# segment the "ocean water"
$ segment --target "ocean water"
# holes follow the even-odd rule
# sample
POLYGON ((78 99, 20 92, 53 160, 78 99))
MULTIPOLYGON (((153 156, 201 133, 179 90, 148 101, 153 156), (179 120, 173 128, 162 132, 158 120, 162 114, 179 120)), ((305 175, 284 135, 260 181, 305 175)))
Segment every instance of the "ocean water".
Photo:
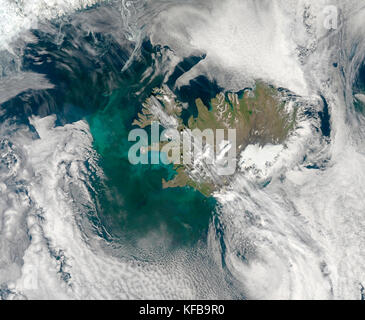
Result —
POLYGON ((176 247, 193 245, 198 241, 205 241, 207 234, 209 223, 213 216, 216 203, 213 198, 206 198, 201 194, 189 187, 168 189, 162 189, 162 178, 169 179, 175 175, 172 165, 131 165, 128 160, 128 152, 133 143, 128 141, 129 131, 134 128, 130 125, 136 117, 138 108, 135 102, 131 102, 134 98, 131 87, 123 88, 111 94, 109 102, 105 108, 87 117, 94 140, 94 147, 101 157, 101 166, 107 178, 103 190, 98 190, 98 197, 99 211, 105 224, 109 226, 114 234, 120 237, 122 242, 129 241, 135 246, 130 251, 136 255, 139 250, 151 250, 158 254, 164 251, 164 245, 169 249, 176 247), (137 242, 150 233, 156 235, 155 243, 150 239, 147 248, 139 247, 137 242))
MULTIPOLYGON (((193 246, 199 241, 205 242, 210 221, 214 214, 216 202, 213 198, 207 198, 191 188, 162 189, 162 178, 171 179, 176 174, 172 166, 158 165, 131 165, 128 160, 128 152, 133 143, 128 141, 128 135, 144 101, 151 93, 153 88, 161 86, 164 76, 158 70, 141 80, 148 69, 154 68, 155 60, 154 55, 163 54, 160 46, 153 47, 149 42, 143 42, 141 50, 141 56, 129 66, 127 71, 121 72, 128 59, 126 49, 112 38, 100 33, 86 33, 76 25, 54 22, 53 29, 62 28, 63 36, 62 43, 58 44, 54 34, 34 29, 33 34, 37 39, 37 43, 27 45, 24 50, 23 71, 44 74, 55 87, 51 89, 25 93, 17 96, 4 104, 8 117, 15 116, 28 124, 28 117, 36 115, 43 117, 56 114, 56 125, 62 126, 66 124, 84 120, 88 123, 93 140, 93 146, 99 155, 99 164, 105 176, 103 181, 96 179, 92 189, 92 194, 97 204, 97 212, 102 223, 108 234, 128 249, 123 254, 136 256, 141 255, 157 259, 172 250, 182 247, 193 246), (143 241, 148 234, 156 234, 148 241, 143 241)), ((189 88, 184 87, 185 96, 190 96, 189 88)), ((196 97, 199 92, 195 90, 196 97)))

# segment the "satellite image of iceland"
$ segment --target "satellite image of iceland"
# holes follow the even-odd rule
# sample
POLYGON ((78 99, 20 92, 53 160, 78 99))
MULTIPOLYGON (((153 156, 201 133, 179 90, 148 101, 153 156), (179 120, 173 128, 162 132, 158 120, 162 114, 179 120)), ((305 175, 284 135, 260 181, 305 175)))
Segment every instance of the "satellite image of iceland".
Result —
MULTIPOLYGON (((141 301, 322 300, 365 300, 365 1, 359 0, 0 0, 0 300, 136 300, 141 301)), ((186 314, 224 314, 224 304, 173 307, 144 302, 138 310, 139 315, 160 316, 165 319, 179 312, 186 314)))

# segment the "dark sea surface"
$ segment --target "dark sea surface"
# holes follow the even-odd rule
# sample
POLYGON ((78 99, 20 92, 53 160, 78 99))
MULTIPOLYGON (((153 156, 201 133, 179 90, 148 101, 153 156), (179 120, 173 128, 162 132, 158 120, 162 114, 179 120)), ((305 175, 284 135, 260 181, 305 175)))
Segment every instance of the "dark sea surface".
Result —
MULTIPOLYGON (((100 156, 100 165, 107 179, 94 181, 93 194, 100 218, 105 229, 116 239, 132 250, 134 255, 146 256, 153 252, 161 254, 186 246, 193 246, 198 242, 205 241, 209 223, 214 213, 216 202, 213 198, 207 198, 190 187, 167 189, 162 189, 162 178, 169 179, 175 175, 172 166, 158 165, 131 165, 128 160, 128 151, 133 143, 128 141, 128 134, 144 100, 151 94, 152 89, 161 85, 165 76, 156 66, 158 59, 162 59, 164 47, 152 46, 147 40, 142 43, 140 55, 134 59, 127 69, 122 71, 130 56, 131 48, 127 42, 116 41, 115 37, 101 32, 89 32, 71 21, 55 22, 49 27, 31 31, 38 42, 27 44, 24 52, 23 71, 43 74, 54 85, 54 89, 38 90, 29 90, 20 94, 3 104, 7 117, 15 117, 18 121, 29 125, 28 118, 33 115, 44 116, 57 114, 57 126, 85 119, 88 123, 94 140, 94 147, 100 156), (56 38, 55 30, 62 30, 62 39, 56 38), (147 68, 152 68, 152 72, 146 77, 147 68), (148 236, 149 242, 143 241, 148 236)), ((186 111, 187 117, 194 112, 194 100, 199 97, 208 102, 220 89, 202 76, 176 92, 183 102, 187 102, 191 107, 186 111)), ((177 67, 169 81, 169 85, 172 89, 177 78, 205 57, 190 57, 177 67)))

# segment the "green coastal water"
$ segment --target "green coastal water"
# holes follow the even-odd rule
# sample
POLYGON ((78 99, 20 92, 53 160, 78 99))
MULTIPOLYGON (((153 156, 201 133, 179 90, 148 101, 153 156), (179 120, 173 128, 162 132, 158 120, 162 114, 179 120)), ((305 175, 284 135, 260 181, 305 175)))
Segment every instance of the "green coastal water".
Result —
POLYGON ((207 198, 190 188, 162 189, 162 178, 171 178, 175 173, 172 166, 148 165, 132 166, 128 160, 128 150, 133 143, 128 142, 128 135, 133 121, 142 107, 142 103, 151 93, 153 88, 161 86, 165 75, 159 68, 164 58, 164 48, 153 46, 147 42, 142 45, 141 53, 124 72, 121 71, 128 57, 121 46, 110 37, 99 34, 92 35, 72 25, 63 26, 65 36, 61 45, 55 44, 52 36, 40 31, 33 31, 38 40, 37 44, 31 44, 27 47, 23 65, 31 71, 43 74, 54 84, 54 88, 28 97, 15 98, 8 103, 7 109, 18 113, 24 112, 25 122, 30 108, 34 114, 42 115, 56 114, 59 125, 85 119, 89 124, 94 140, 94 147, 100 156, 100 163, 107 180, 102 183, 96 179, 91 191, 98 209, 98 215, 107 231, 120 239, 122 244, 132 248, 131 252, 137 252, 138 246, 143 253, 153 247, 163 245, 169 250, 184 246, 191 246, 205 237, 209 223, 216 204, 214 198, 207 198), (96 49, 81 51, 80 48, 91 48, 96 49), (25 98, 27 102, 27 108, 23 111, 25 98))
MULTIPOLYGON (((133 128, 131 124, 141 108, 140 99, 136 99, 134 93, 138 88, 133 81, 126 81, 110 95, 106 107, 87 117, 94 140, 94 147, 101 157, 101 165, 107 178, 105 185, 98 193, 98 207, 103 221, 112 233, 118 236, 143 250, 161 245, 166 246, 168 250, 192 244, 205 238, 210 219, 216 203, 213 198, 206 198, 198 192, 189 187, 165 189, 162 188, 162 178, 169 179, 175 175, 172 165, 131 165, 128 160, 128 151, 134 142, 128 142, 129 131, 133 128)), ((154 84, 153 83, 144 90, 147 96, 154 84)))

